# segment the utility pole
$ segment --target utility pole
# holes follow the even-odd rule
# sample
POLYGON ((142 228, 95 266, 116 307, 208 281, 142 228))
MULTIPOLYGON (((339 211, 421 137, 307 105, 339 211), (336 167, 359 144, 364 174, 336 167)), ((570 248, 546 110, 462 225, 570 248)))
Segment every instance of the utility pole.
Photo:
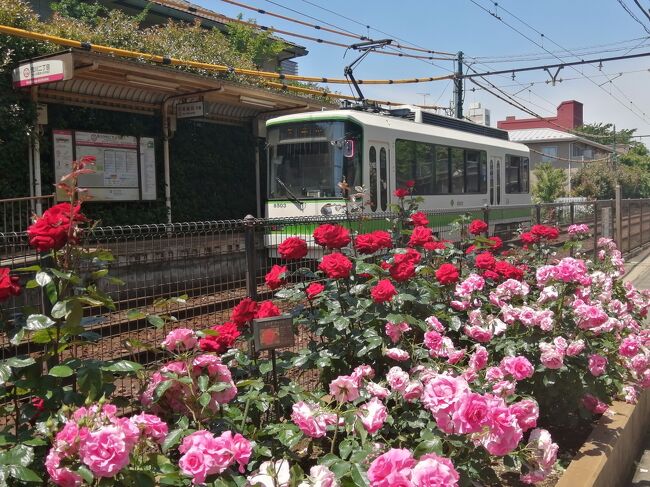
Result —
POLYGON ((463 52, 459 51, 457 56, 456 77, 454 80, 454 93, 455 113, 455 117, 461 119, 463 118, 463 52))
POLYGON ((415 94, 423 96, 423 105, 426 106, 426 97, 431 95, 429 94, 431 93, 417 93, 415 94))
POLYGON ((622 192, 618 175, 618 167, 616 126, 614 124, 613 129, 613 165, 615 188, 615 212, 616 234, 615 240, 619 249, 622 249, 622 192))

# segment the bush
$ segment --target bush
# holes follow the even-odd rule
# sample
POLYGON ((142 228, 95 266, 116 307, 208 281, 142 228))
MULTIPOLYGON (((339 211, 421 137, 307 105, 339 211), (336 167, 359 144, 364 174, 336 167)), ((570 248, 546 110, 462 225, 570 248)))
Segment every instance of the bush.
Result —
MULTIPOLYGON (((29 465, 44 456, 49 479, 59 485, 103 484, 118 485, 309 486, 462 485, 498 483, 494 465, 520 473, 523 483, 538 483, 554 471, 558 448, 545 428, 569 425, 605 412, 611 399, 635 401, 638 389, 650 386, 650 335, 642 323, 650 306, 650 293, 622 282, 623 260, 611 239, 600 239, 594 259, 581 253, 581 242, 591 237, 585 224, 569 227, 570 240, 559 250, 570 251, 575 257, 557 255, 558 229, 538 224, 521 235, 521 247, 503 250, 499 239, 485 235, 485 222, 460 221, 456 230, 466 237, 454 244, 435 239, 409 190, 401 190, 392 231, 351 232, 352 225, 320 225, 313 237, 324 253, 317 272, 299 265, 308 245, 294 238, 280 247, 287 265, 276 265, 265 279, 284 309, 291 309, 295 324, 311 336, 309 343, 297 352, 281 352, 277 362, 283 376, 276 387, 265 384, 262 377, 272 371, 272 362, 259 354, 251 357, 236 345, 251 338, 251 320, 280 315, 277 304, 244 298, 233 310, 230 321, 203 331, 175 328, 160 346, 168 358, 146 374, 131 362, 105 363, 60 355, 73 344, 82 346, 86 336, 77 324, 83 306, 99 301, 110 306, 91 283, 70 293, 69 282, 79 286, 79 276, 69 264, 85 257, 79 229, 86 224, 74 195, 70 205, 48 212, 30 230, 31 244, 52 254, 53 267, 34 269, 39 274, 27 287, 42 287, 53 302, 51 315, 33 315, 12 335, 36 338, 48 346, 43 358, 19 357, 0 363, 6 397, 35 393, 36 400, 13 411, 16 425, 0 467, 6 475, 25 481, 38 478, 29 465), (132 398, 130 416, 119 417, 111 403, 113 376, 134 373, 143 385, 141 397, 132 398), (305 390, 292 379, 299 369, 320 371, 320 382, 305 390)), ((10 273, 0 271, 0 300, 20 291, 10 273)), ((105 252, 95 248, 91 256, 101 266, 89 276, 95 279, 108 279, 105 252)), ((154 326, 173 322, 169 315, 148 317, 154 326)))

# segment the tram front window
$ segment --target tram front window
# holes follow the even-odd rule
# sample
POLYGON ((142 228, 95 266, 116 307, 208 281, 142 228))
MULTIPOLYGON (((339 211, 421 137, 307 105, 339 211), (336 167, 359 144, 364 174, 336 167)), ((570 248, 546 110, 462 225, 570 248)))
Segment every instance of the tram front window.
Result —
POLYGON ((361 184, 361 129, 349 123, 338 121, 334 122, 308 122, 287 124, 269 128, 268 134, 269 166, 269 198, 297 197, 302 198, 329 198, 342 196, 341 182, 345 181, 349 187, 361 184))

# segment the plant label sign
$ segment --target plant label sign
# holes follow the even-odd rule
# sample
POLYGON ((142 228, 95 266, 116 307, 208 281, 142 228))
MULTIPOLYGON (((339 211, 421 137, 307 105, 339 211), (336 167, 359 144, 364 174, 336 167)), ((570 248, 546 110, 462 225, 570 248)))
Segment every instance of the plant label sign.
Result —
POLYGON ((295 345, 295 337, 293 327, 293 318, 289 314, 284 314, 276 317, 262 318, 253 320, 253 331, 256 351, 268 350, 291 347, 295 345))

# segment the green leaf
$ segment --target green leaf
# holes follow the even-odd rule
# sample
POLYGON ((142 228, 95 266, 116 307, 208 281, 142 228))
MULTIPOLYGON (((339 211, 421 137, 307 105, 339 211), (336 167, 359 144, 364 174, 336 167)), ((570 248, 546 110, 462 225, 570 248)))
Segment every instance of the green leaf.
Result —
POLYGON ((48 273, 43 271, 38 271, 35 277, 35 280, 40 287, 44 287, 48 284, 52 282, 52 278, 48 273))
POLYGON ((139 310, 136 309, 132 309, 127 311, 127 318, 130 320, 144 319, 147 315, 143 312, 139 310))
POLYGON ((68 366, 64 365, 59 365, 52 367, 49 372, 49 375, 56 377, 63 378, 71 376, 74 372, 73 369, 68 366))
POLYGON ((32 266, 14 269, 13 272, 37 272, 41 271, 41 266, 39 265, 32 265, 32 266))
POLYGON ((201 392, 205 392, 208 388, 209 384, 209 380, 208 376, 204 375, 202 375, 198 377, 198 383, 199 389, 201 392))
POLYGON ((351 465, 350 473, 353 481, 357 487, 365 487, 369 486, 366 475, 360 470, 358 465, 351 465))
POLYGON ((56 319, 64 318, 68 312, 68 300, 63 300, 65 301, 60 301, 54 304, 52 308, 51 313, 52 317, 56 319))
POLYGON ((27 367, 35 363, 35 358, 29 357, 22 359, 17 357, 13 357, 5 360, 5 364, 11 367, 16 368, 22 368, 27 367))
POLYGON ((209 392, 203 392, 199 397, 198 401, 200 405, 204 408, 207 407, 210 402, 212 398, 209 392))
POLYGON ((171 380, 166 380, 162 382, 155 388, 153 397, 154 401, 158 401, 165 393, 171 386, 174 382, 171 380))
POLYGON ((436 438, 431 439, 420 442, 415 449, 413 454, 417 459, 423 455, 430 453, 442 454, 442 443, 441 439, 436 437, 436 438))
POLYGON ((81 466, 77 471, 77 472, 87 484, 92 485, 94 478, 92 473, 87 467, 83 466, 81 466))
POLYGON ((339 448, 340 455, 343 460, 347 459, 354 450, 359 447, 358 442, 351 438, 346 438, 340 443, 339 448))
POLYGON ((156 315, 147 315, 147 320, 149 323, 157 328, 161 328, 164 326, 165 322, 160 316, 156 315))
POLYGON ((85 394, 92 400, 100 399, 103 382, 102 381, 102 373, 99 367, 95 366, 81 366, 77 372, 77 382, 79 387, 79 391, 83 394, 85 394))
POLYGON ((28 330, 39 330, 43 329, 48 328, 54 325, 56 323, 52 319, 45 315, 39 314, 28 315, 25 328, 28 330))
POLYGON ((125 360, 114 362, 108 365, 102 366, 102 370, 110 372, 127 373, 131 372, 135 372, 142 369, 144 367, 140 364, 135 362, 125 360))
POLYGON ((0 385, 4 384, 11 376, 11 369, 8 365, 4 364, 0 364, 0 385))
POLYGON ((26 467, 34 460, 34 451, 31 447, 19 444, 8 451, 0 454, 0 465, 18 465, 26 467))
POLYGON ((26 282, 25 287, 27 289, 32 289, 38 287, 40 287, 39 286, 35 279, 31 279, 26 282))
POLYGON ((349 319, 345 317, 338 317, 333 321, 334 326, 337 331, 342 331, 348 328, 350 323, 349 319))
POLYGON ((25 482, 42 482, 42 479, 32 470, 20 465, 12 465, 7 467, 7 471, 9 472, 10 476, 18 480, 25 482))
POLYGON ((170 431, 167 436, 163 442, 162 447, 163 452, 166 452, 179 443, 184 434, 185 430, 184 428, 181 428, 170 431))
POLYGON ((45 285, 44 289, 47 296, 51 304, 55 304, 58 300, 58 294, 56 286, 54 282, 53 281, 45 285))
POLYGON ((101 269, 91 273, 91 277, 94 281, 95 280, 99 279, 107 275, 109 271, 108 269, 101 269))
POLYGON ((266 374, 271 372, 272 370, 272 362, 270 361, 263 361, 265 362, 261 362, 259 366, 259 370, 261 374, 266 374))

